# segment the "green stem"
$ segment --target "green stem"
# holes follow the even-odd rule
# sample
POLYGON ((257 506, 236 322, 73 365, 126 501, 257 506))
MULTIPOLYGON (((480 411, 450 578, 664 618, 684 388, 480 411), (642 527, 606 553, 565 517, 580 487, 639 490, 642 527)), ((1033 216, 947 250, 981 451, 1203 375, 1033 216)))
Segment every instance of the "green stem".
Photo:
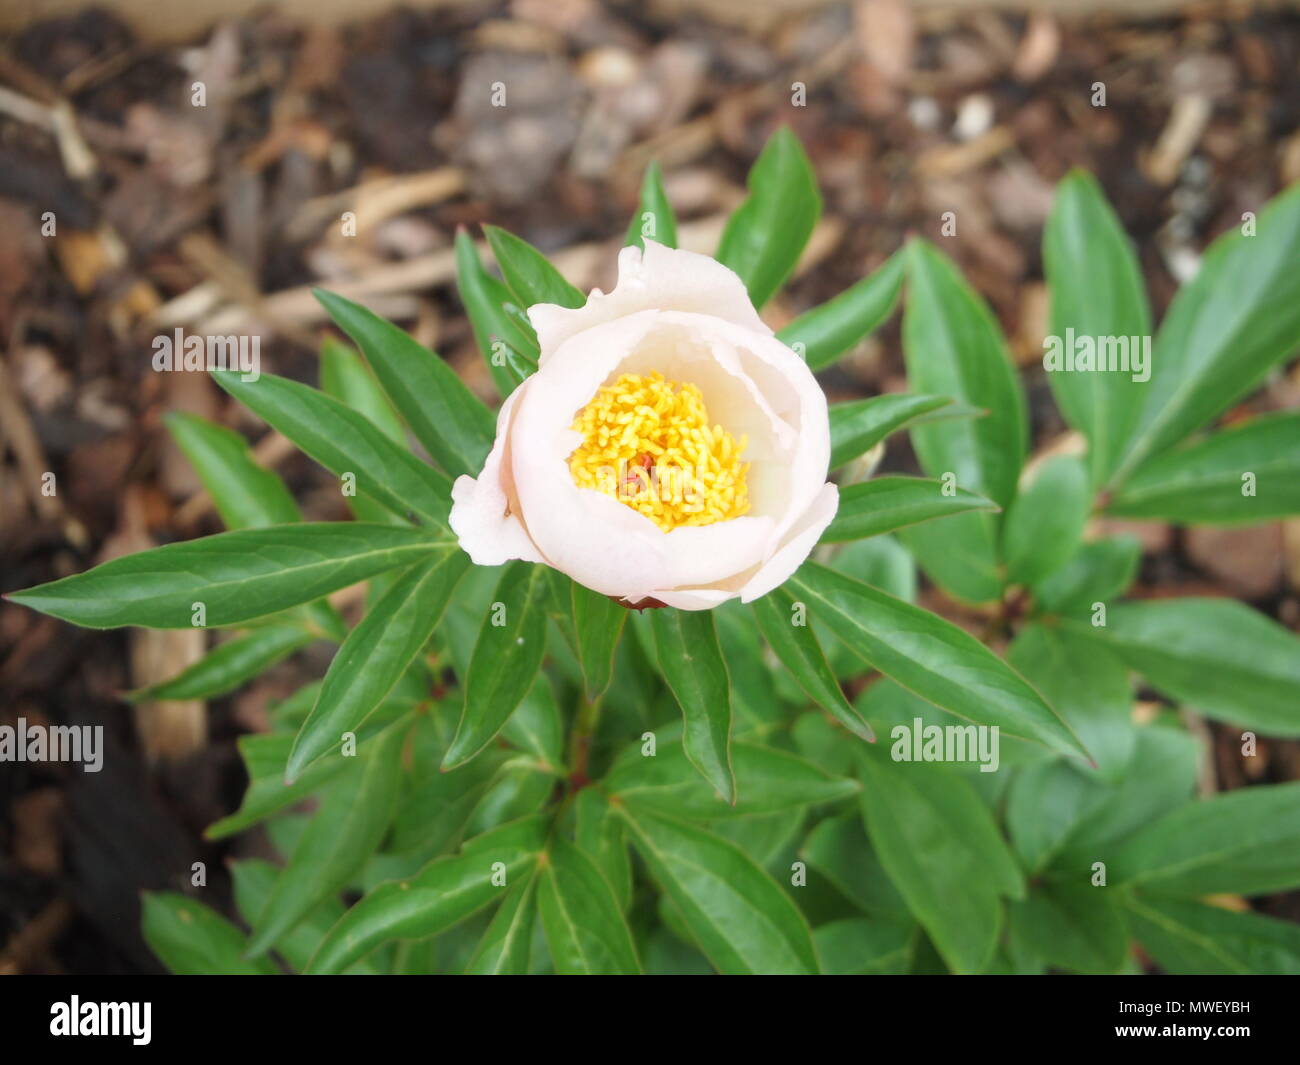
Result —
POLYGON ((571 735, 568 761, 569 769, 569 776, 568 780, 570 792, 575 792, 586 786, 590 781, 588 770, 590 747, 598 724, 602 702, 601 695, 589 700, 584 694, 580 698, 571 735))

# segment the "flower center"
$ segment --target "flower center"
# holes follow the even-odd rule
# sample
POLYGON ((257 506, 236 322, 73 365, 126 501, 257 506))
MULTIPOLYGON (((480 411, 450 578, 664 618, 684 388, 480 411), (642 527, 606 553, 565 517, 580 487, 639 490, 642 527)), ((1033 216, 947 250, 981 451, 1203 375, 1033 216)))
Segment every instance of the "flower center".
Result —
POLYGON ((602 387, 576 417, 571 427, 583 435, 583 442, 568 458, 575 485, 603 492, 651 519, 665 532, 686 525, 705 525, 741 516, 749 510, 746 476, 750 464, 739 462, 748 440, 742 435, 739 442, 718 424, 711 427, 702 395, 696 385, 668 380, 657 372, 650 375, 621 374, 613 384, 602 387))

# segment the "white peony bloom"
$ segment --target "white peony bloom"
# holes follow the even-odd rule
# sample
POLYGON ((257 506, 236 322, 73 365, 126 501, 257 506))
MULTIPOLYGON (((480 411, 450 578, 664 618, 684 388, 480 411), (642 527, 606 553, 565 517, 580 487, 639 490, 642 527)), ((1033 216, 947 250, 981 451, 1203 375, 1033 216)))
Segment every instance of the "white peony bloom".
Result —
POLYGON ((478 565, 498 565, 515 558, 550 565, 585 586, 634 606, 651 601, 687 610, 709 609, 737 596, 751 602, 784 582, 807 557, 838 509, 838 491, 826 480, 831 449, 826 399, 805 362, 763 325, 736 273, 705 256, 646 242, 645 252, 629 246, 620 253, 618 284, 610 294, 595 289, 581 309, 539 304, 527 311, 540 339, 539 370, 518 387, 500 409, 495 443, 478 478, 462 476, 455 481, 450 523, 464 549, 478 565))

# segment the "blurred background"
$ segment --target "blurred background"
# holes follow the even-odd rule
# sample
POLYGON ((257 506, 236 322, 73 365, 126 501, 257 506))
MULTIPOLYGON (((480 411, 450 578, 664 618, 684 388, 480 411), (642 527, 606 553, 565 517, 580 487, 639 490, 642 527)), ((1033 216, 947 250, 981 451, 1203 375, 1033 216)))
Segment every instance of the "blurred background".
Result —
MULTIPOLYGON (((335 480, 231 403, 202 375, 151 372, 152 338, 173 332, 260 334, 263 371, 315 382, 323 315, 308 289, 321 283, 395 319, 444 356, 485 399, 494 393, 456 295, 451 244, 457 228, 491 220, 535 242, 579 286, 608 285, 647 161, 660 160, 685 247, 711 252, 763 141, 787 123, 808 147, 827 207, 794 280, 764 314, 774 327, 863 277, 914 232, 937 239, 999 316, 1030 393, 1035 450, 1059 447, 1066 429, 1051 405, 1041 366, 1046 304, 1039 244, 1054 185, 1073 165, 1095 171, 1137 245, 1157 315, 1213 237, 1300 177, 1300 11, 1295 4, 1130 2, 1018 5, 732 0, 443 2, 396 9, 378 0, 290 0, 275 7, 234 0, 171 4, 134 0, 87 10, 76 0, 9 0, 0 14, 0 552, 5 592, 68 574, 122 553, 218 530, 217 516, 161 424, 166 410, 190 410, 240 430, 292 487, 310 519, 345 518, 335 480), (491 107, 491 84, 508 82, 508 106, 491 107), (945 211, 957 212, 957 234, 940 236, 945 211), (57 494, 41 494, 45 472, 56 475, 57 494)), ((0 764, 0 973, 158 971, 138 934, 138 891, 187 884, 192 862, 207 862, 216 904, 228 898, 222 861, 267 846, 256 833, 213 846, 201 830, 236 806, 245 781, 233 740, 265 726, 267 705, 326 668, 309 649, 229 699, 131 708, 118 693, 171 677, 205 651, 204 631, 85 631, 0 603, 0 723, 105 724, 108 755, 99 774, 64 765, 0 764)), ((1233 595, 1295 628, 1300 621, 1300 521, 1222 530, 1110 521, 1141 536, 1145 550, 1137 595, 1233 595)), ((1250 775, 1300 779, 1300 743, 1268 741, 1247 765, 1235 736, 1197 722, 1207 742, 1202 789, 1237 787, 1250 775)), ((822 378, 833 401, 905 388, 896 319, 822 378)), ((1300 406, 1300 367, 1291 367, 1231 415, 1300 406)), ((923 602, 960 623, 978 622, 930 589, 923 602)), ((1300 899, 1264 899, 1266 913, 1300 920, 1300 899)), ((904 441, 895 438, 885 468, 915 470, 904 441)))

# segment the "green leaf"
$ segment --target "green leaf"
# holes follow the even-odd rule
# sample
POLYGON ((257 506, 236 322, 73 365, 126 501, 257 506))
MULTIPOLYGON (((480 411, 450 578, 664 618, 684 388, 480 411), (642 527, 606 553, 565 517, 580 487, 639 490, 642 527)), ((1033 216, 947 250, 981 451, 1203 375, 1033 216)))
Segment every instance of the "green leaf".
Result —
POLYGON ((1265 894, 1300 886, 1300 781, 1287 784, 1243 788, 1182 806, 1132 835, 1109 862, 1112 881, 1170 895, 1199 896, 1218 893, 1265 894))
POLYGON ((625 245, 644 248, 644 237, 670 248, 677 248, 677 235, 675 214, 664 190, 661 170, 658 161, 653 161, 647 166, 643 179, 638 210, 629 225, 625 245))
POLYGON ((1022 898, 1025 890, 1019 870, 989 811, 966 780, 946 768, 922 763, 894 761, 884 749, 860 748, 864 787, 860 799, 866 828, 882 865, 948 965, 959 973, 979 972, 993 957, 1002 918, 999 897, 1022 898))
MULTIPOLYGON (((778 339, 802 354, 811 369, 820 370, 831 366, 844 354, 882 325, 894 311, 901 289, 906 265, 903 253, 896 253, 876 270, 837 296, 799 316, 777 333, 778 339)), ((839 464, 832 460, 832 467, 839 464)))
POLYGON ((1155 339, 1142 410, 1111 486, 1123 483, 1129 473, 1209 421, 1257 387, 1272 367, 1292 355, 1300 343, 1300 272, 1295 267, 1295 249, 1300 243, 1300 184, 1281 192, 1259 215, 1253 237, 1236 230, 1217 239, 1206 253, 1196 277, 1178 291, 1155 339))
POLYGON ((894 923, 915 927, 906 903, 886 873, 866 836, 860 812, 853 812, 823 820, 809 835, 800 853, 844 898, 868 915, 894 923))
POLYGON ((934 519, 976 510, 998 510, 997 505, 982 497, 957 487, 947 494, 941 481, 901 476, 886 476, 841 487, 839 510, 820 540, 829 543, 850 541, 878 535, 934 519))
POLYGON ((245 937, 238 929, 203 903, 173 892, 145 892, 142 897, 142 933, 151 950, 174 975, 236 974, 241 975, 273 975, 279 972, 268 959, 249 960, 244 957, 245 937))
POLYGON ((442 359, 413 340, 410 336, 367 309, 340 296, 318 289, 314 293, 333 320, 359 346, 387 395, 432 457, 453 477, 462 474, 477 475, 494 439, 495 418, 442 359))
POLYGON ((798 616, 798 604, 786 588, 780 587, 753 603, 753 615, 766 641, 781 662, 809 697, 858 737, 873 743, 875 738, 872 728, 847 699, 828 663, 812 626, 798 616))
POLYGON ((728 804, 736 802, 736 792, 729 748, 732 724, 731 696, 727 665, 722 654, 712 614, 707 611, 686 611, 665 608, 651 611, 650 619, 659 667, 682 712, 684 723, 683 746, 687 758, 728 804))
POLYGON ((653 757, 642 756, 639 743, 630 747, 608 774, 604 786, 611 796, 633 808, 693 820, 756 816, 792 808, 832 802, 851 797, 859 791, 856 780, 832 777, 798 755, 755 744, 737 741, 731 745, 739 796, 733 806, 720 801, 715 792, 693 770, 680 742, 660 742, 653 757))
POLYGON ((630 932, 610 885, 589 857, 562 837, 557 836, 538 865, 538 908, 556 973, 588 975, 640 974, 641 968, 630 932))
POLYGON ((916 925, 858 918, 847 918, 820 925, 813 933, 817 952, 822 961, 822 972, 835 975, 882 974, 903 974, 911 964, 916 935, 916 925))
POLYGON ((9 599, 86 628, 108 628, 129 625, 159 628, 191 628, 196 602, 205 604, 207 627, 227 626, 283 611, 393 568, 413 564, 446 546, 446 541, 433 539, 427 530, 358 523, 305 523, 223 533, 116 558, 86 572, 8 595, 9 599))
POLYGON ((545 672, 539 672, 532 686, 502 729, 502 735, 514 745, 533 754, 550 769, 557 770, 564 765, 564 724, 559 706, 550 680, 545 672))
POLYGON ((582 307, 587 300, 581 291, 567 281, 542 253, 520 238, 496 226, 484 225, 483 230, 506 283, 525 309, 538 304, 553 304, 572 309, 582 307))
POLYGON ((1123 913, 1105 887, 1093 887, 1086 883, 1069 884, 1045 880, 1034 885, 1026 899, 1009 904, 1008 923, 1013 944, 1053 966, 1085 974, 1105 974, 1119 971, 1127 955, 1128 935, 1123 913))
POLYGON ((950 417, 984 415, 979 411, 957 404, 947 397, 892 393, 857 401, 833 404, 829 408, 832 449, 830 469, 837 469, 870 450, 893 433, 914 423, 950 417))
POLYGON ((405 428, 372 372, 352 349, 332 337, 327 336, 322 341, 320 353, 320 388, 327 394, 365 417, 393 442, 404 448, 408 445, 405 428))
POLYGON ((501 827, 468 842, 457 856, 436 859, 410 878, 382 883, 362 897, 329 932, 308 968, 311 973, 338 973, 385 942, 397 939, 418 939, 442 933, 489 904, 518 879, 529 876, 545 843, 545 823, 541 817, 530 817, 501 827))
POLYGON ((1104 786, 1087 770, 1081 770, 1060 758, 1023 767, 1015 776, 1008 789, 1005 817, 1007 829, 1015 851, 1027 873, 1034 877, 1049 867, 1065 846, 1070 837, 1106 796, 1104 786))
POLYGON ((911 434, 922 468, 931 478, 955 473, 957 486, 986 496, 1005 508, 1013 498, 1027 442, 1025 401, 998 324, 987 305, 970 289, 950 260, 928 243, 916 239, 908 247, 909 295, 903 320, 903 342, 910 386, 918 392, 944 395, 989 412, 984 418, 950 420, 912 427, 911 434))
POLYGON ((209 699, 226 694, 311 642, 312 634, 296 627, 265 626, 225 641, 196 662, 168 681, 132 692, 128 697, 133 701, 209 699))
MULTIPOLYGON (((1059 184, 1043 236, 1043 253, 1050 305, 1049 334, 1064 346, 1068 336, 1089 338, 1100 347, 1107 338, 1149 338, 1152 332, 1151 317, 1142 276, 1133 248, 1094 177, 1075 169, 1059 184)), ((1122 372, 1049 369, 1045 377, 1064 416, 1089 442, 1088 464, 1092 486, 1103 484, 1115 468, 1141 408, 1147 385, 1122 372)))
POLYGON ((252 734, 238 737, 237 743, 249 780, 240 808, 234 813, 213 823, 205 832, 206 839, 219 840, 241 832, 276 812, 301 800, 341 772, 349 764, 342 758, 324 759, 314 765, 291 785, 284 784, 284 768, 293 742, 291 736, 278 734, 252 734))
POLYGON ((516 879, 510 887, 465 969, 466 975, 526 975, 529 970, 532 940, 537 909, 536 890, 536 873, 516 879))
POLYGON ((465 682, 465 703, 458 730, 442 762, 443 769, 451 769, 475 756, 494 738, 531 687, 539 669, 545 652, 547 575, 546 566, 512 562, 505 567, 487 616, 483 619, 465 682))
POLYGON ((1002 553, 1006 563, 1009 580, 1014 583, 1029 584, 1040 581, 1062 567, 1077 551, 1090 508, 1088 474, 1080 460, 1072 456, 1061 455, 1048 460, 1039 467, 1033 479, 1014 499, 1009 509, 1003 531, 1002 553))
MULTIPOLYGON (((289 932, 276 940, 275 951, 295 972, 303 969, 330 928, 346 911, 342 902, 331 898, 319 905, 289 932)), ((244 923, 253 926, 270 898, 282 871, 270 862, 258 859, 248 859, 230 863, 230 869, 237 908, 244 923)), ((378 969, 364 960, 348 970, 350 975, 378 975, 378 969)))
POLYGON ((255 463, 246 441, 239 434, 194 415, 182 412, 170 412, 163 417, 167 427, 197 473, 227 528, 238 529, 299 522, 302 514, 279 476, 255 463))
POLYGON ((1279 736, 1300 737, 1300 639, 1279 624, 1241 603, 1230 599, 1180 598, 1118 605, 1110 609, 1104 627, 1069 621, 1067 627, 1107 646, 1162 693, 1219 720, 1279 736))
POLYGON ((900 685, 943 709, 980 724, 998 726, 1007 734, 1042 743, 1055 750, 1087 756, 1087 752, 1071 729, 1022 677, 971 635, 935 615, 815 563, 806 563, 789 582, 790 592, 808 604, 810 615, 826 622, 838 637, 864 661, 897 681, 900 685))
POLYGON ((314 707, 298 733, 286 767, 286 780, 294 780, 307 766, 338 745, 345 733, 355 731, 388 695, 430 637, 470 561, 456 546, 448 545, 437 554, 405 572, 379 600, 345 639, 329 668, 314 707))
POLYGON ((1251 912, 1237 912, 1196 902, 1142 894, 1126 896, 1129 917, 1136 937, 1166 972, 1177 975, 1300 975, 1300 928, 1293 923, 1276 920, 1251 912))
POLYGON ((624 605, 607 596, 602 595, 571 580, 571 608, 579 660, 582 667, 586 695, 589 700, 599 697, 609 685, 613 672, 614 654, 629 611, 624 605))
POLYGON ((579 791, 574 801, 574 823, 575 842, 599 867, 612 888, 621 910, 626 910, 632 898, 633 879, 624 823, 614 815, 602 788, 589 787, 579 791))
POLYGON ((506 349, 511 350, 525 362, 530 371, 535 370, 538 348, 535 333, 506 310, 506 304, 513 304, 515 298, 507 286, 490 274, 483 266, 474 243, 466 231, 459 230, 455 239, 458 292, 471 324, 477 345, 501 396, 506 398, 522 379, 505 357, 506 349))
POLYGON ((338 476, 354 475, 356 490, 401 517, 413 511, 424 521, 446 529, 450 500, 450 485, 447 478, 389 439, 371 420, 323 393, 294 381, 268 374, 253 382, 243 382, 235 372, 212 371, 211 376, 229 393, 287 437, 304 452, 338 476))
POLYGON ((668 820, 623 806, 618 810, 630 828, 632 840, 652 875, 679 912, 702 951, 719 971, 725 974, 815 974, 819 968, 808 925, 788 895, 737 846, 692 825, 668 820))
POLYGON ((1098 771, 1106 780, 1114 780, 1127 770, 1136 742, 1136 731, 1130 720, 1133 698, 1126 668, 1120 659, 1104 647, 1100 647, 1067 630, 1031 624, 1022 629, 1006 654, 1007 661, 1025 677, 1054 707, 1093 755, 1098 771))
POLYGON ((774 132, 747 176, 748 197, 728 220, 715 258, 738 274, 746 286, 753 306, 760 309, 791 274, 820 216, 823 205, 812 167, 797 138, 786 126, 774 132))
POLYGON ((329 787, 318 810, 314 813, 262 911, 258 914, 248 952, 253 956, 268 950, 326 900, 337 896, 378 848, 394 814, 402 775, 399 759, 405 732, 394 729, 359 753, 341 777, 329 787))
POLYGON ((1094 602, 1106 603, 1125 592, 1133 582, 1142 553, 1141 541, 1134 535, 1123 535, 1085 543, 1066 564, 1033 586, 1034 597, 1043 612, 1089 616, 1094 602))
POLYGON ((1257 417, 1213 434, 1193 444, 1166 453, 1144 464, 1126 481, 1106 507, 1107 513, 1126 517, 1155 518, 1189 524, 1221 524, 1254 523, 1300 514, 1300 412, 1291 411, 1257 417))
POLYGON ((970 603, 985 603, 999 599, 1003 590, 1004 574, 998 561, 997 530, 993 515, 986 512, 970 512, 951 516, 943 522, 924 523, 901 530, 899 536, 929 578, 952 598, 970 603))

